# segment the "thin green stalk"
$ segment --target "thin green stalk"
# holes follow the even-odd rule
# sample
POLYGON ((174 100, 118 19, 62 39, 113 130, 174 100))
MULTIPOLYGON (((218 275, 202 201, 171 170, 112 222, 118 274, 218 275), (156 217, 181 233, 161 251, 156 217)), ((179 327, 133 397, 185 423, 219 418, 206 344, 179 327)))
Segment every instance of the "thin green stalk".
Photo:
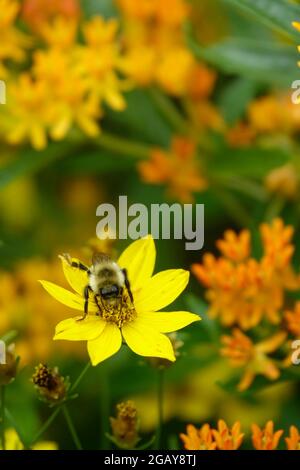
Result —
POLYGON ((3 384, 1 387, 0 385, 0 414, 1 428, 1 432, 0 436, 1 440, 1 446, 4 451, 6 449, 5 442, 5 390, 6 392, 5 387, 3 384))
MULTIPOLYGON (((58 405, 48 419, 36 434, 31 442, 29 447, 33 447, 32 446, 44 433, 55 419, 56 417, 59 413, 64 405, 64 403, 58 405)), ((89 369, 91 365, 90 361, 84 368, 77 379, 71 387, 69 392, 73 392, 76 389, 86 373, 89 369)))
POLYGON ((55 419, 56 417, 59 413, 61 409, 61 406, 58 406, 53 412, 47 420, 36 434, 33 439, 31 443, 30 442, 30 446, 31 448, 33 444, 39 440, 39 439, 49 427, 55 419))
POLYGON ((65 404, 62 406, 62 410, 71 435, 77 450, 82 450, 82 446, 80 440, 76 431, 75 427, 68 410, 65 404))
POLYGON ((100 385, 99 389, 100 395, 100 404, 101 426, 101 439, 100 446, 101 450, 108 450, 110 446, 109 447, 109 442, 106 437, 107 429, 109 421, 110 398, 109 391, 109 382, 106 367, 102 365, 99 369, 100 375, 100 385))
POLYGON ((94 144, 100 147, 122 155, 134 158, 136 160, 144 160, 148 158, 150 150, 149 147, 142 143, 128 140, 112 134, 106 132, 102 132, 99 137, 94 140, 94 144))
POLYGON ((90 369, 91 365, 91 364, 89 361, 86 366, 84 368, 80 374, 77 379, 71 387, 70 390, 70 392, 74 392, 75 390, 78 386, 88 370, 90 369))
POLYGON ((29 447, 26 440, 23 435, 23 434, 18 425, 14 417, 11 413, 6 407, 5 410, 5 414, 6 420, 8 420, 12 426, 16 431, 25 449, 28 450, 29 448, 29 447))
POLYGON ((148 90, 153 101, 162 114, 166 119, 174 130, 178 133, 184 135, 190 133, 188 124, 175 105, 170 98, 168 98, 165 94, 161 93, 158 88, 152 88, 148 90))
POLYGON ((156 450, 162 450, 163 427, 163 415, 164 393, 164 383, 165 373, 164 369, 159 369, 158 371, 157 386, 157 396, 158 422, 156 438, 156 450))

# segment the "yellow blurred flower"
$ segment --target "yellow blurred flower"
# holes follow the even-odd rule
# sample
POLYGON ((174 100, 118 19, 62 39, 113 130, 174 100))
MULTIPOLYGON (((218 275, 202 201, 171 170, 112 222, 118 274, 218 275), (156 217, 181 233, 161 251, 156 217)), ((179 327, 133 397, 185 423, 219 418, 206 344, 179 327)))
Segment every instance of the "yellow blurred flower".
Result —
POLYGON ((227 425, 224 420, 219 420, 217 430, 212 430, 213 435, 216 442, 218 450, 237 450, 241 446, 244 436, 241 432, 241 427, 239 422, 234 423, 231 429, 227 425))
POLYGON ((167 152, 161 149, 153 149, 149 160, 139 164, 138 168, 143 181, 152 184, 166 184, 169 196, 177 199, 182 202, 192 202, 194 198, 193 193, 205 190, 207 187, 207 182, 201 173, 200 165, 197 160, 196 147, 190 139, 177 137, 173 139, 171 150, 167 152))
POLYGON ((126 402, 122 402, 117 405, 117 418, 111 417, 110 422, 112 430, 112 438, 118 447, 122 449, 134 449, 140 440, 139 433, 138 435, 139 427, 139 421, 136 407, 133 401, 129 400, 126 402))
MULTIPOLYGON (((24 446, 21 441, 15 429, 10 428, 5 431, 5 450, 24 450, 24 446)), ((49 441, 42 441, 33 445, 32 450, 58 450, 58 446, 55 442, 49 441)), ((0 450, 2 450, 1 447, 0 445, 0 450)))
POLYGON ((255 100, 249 105, 248 112, 248 118, 250 126, 259 134, 265 134, 286 133, 291 134, 299 131, 300 125, 300 107, 293 104, 289 95, 277 95, 273 94, 260 97, 255 100))
POLYGON ((156 0, 117 0, 117 4, 123 16, 123 24, 122 41, 124 45, 124 54, 121 62, 122 70, 140 86, 147 86, 151 84, 157 84, 170 94, 176 96, 192 95, 198 97, 209 94, 216 75, 204 66, 199 65, 185 43, 183 31, 183 26, 190 13, 190 6, 186 0, 167 0, 163 2, 156 0))
POLYGON ((274 425, 273 421, 268 421, 265 428, 261 429, 258 425, 254 424, 252 426, 252 439, 253 447, 257 450, 273 450, 277 449, 280 439, 283 433, 283 430, 279 430, 274 433, 274 425))
POLYGON ((14 25, 20 12, 20 7, 19 2, 12 0, 0 0, 0 12, 1 10, 0 23, 1 38, 0 45, 0 79, 6 78, 8 74, 7 69, 5 65, 5 61, 10 60, 17 62, 22 62, 26 57, 26 49, 30 44, 29 38, 20 30, 14 25))
POLYGON ((283 166, 274 169, 266 176, 265 181, 265 186, 270 193, 278 194, 288 199, 295 199, 299 193, 300 183, 299 174, 297 174, 297 170, 293 164, 290 163, 283 166))
POLYGON ((187 450, 215 450, 217 445, 213 437, 213 433, 209 425, 210 424, 204 424, 200 429, 196 429, 196 427, 190 424, 186 429, 187 434, 180 433, 180 437, 184 444, 184 448, 187 450))
POLYGON ((291 426, 290 428, 290 432, 289 437, 286 437, 285 440, 287 446, 287 450, 300 450, 300 433, 298 429, 294 426, 291 426))
MULTIPOLYGON (((54 339, 74 341, 88 341, 88 350, 92 364, 96 365, 118 352, 122 344, 122 338, 132 350, 137 354, 148 357, 160 357, 172 361, 176 360, 171 342, 165 334, 178 330, 200 319, 197 315, 186 312, 157 312, 174 301, 186 287, 189 277, 189 272, 182 270, 169 270, 153 275, 156 254, 155 247, 152 237, 147 237, 131 244, 119 257, 118 264, 121 268, 126 269, 131 286, 134 302, 130 302, 127 291, 123 292, 122 309, 118 305, 112 306, 107 310, 100 310, 94 299, 90 299, 89 306, 89 314, 84 320, 78 321, 81 317, 70 318, 61 322, 57 325, 54 339)), ((47 281, 40 281, 48 293, 61 303, 77 310, 84 311, 84 289, 88 283, 87 272, 72 267, 66 258, 62 258, 63 268, 67 280, 76 293, 73 293, 47 281)))
POLYGON ((56 141, 66 137, 70 130, 75 126, 90 138, 96 137, 100 131, 99 121, 102 116, 102 108, 104 104, 118 111, 124 110, 126 103, 122 93, 132 87, 127 79, 120 79, 119 72, 121 65, 121 46, 117 35, 118 23, 115 19, 105 20, 99 15, 78 25, 77 19, 67 18, 60 16, 42 24, 39 31, 47 46, 36 49, 32 54, 32 68, 7 82, 7 106, 1 107, 0 122, 0 132, 10 144, 20 144, 29 140, 34 149, 40 150, 46 147, 49 136, 56 141), (82 35, 83 41, 79 42, 82 35))
POLYGON ((274 360, 267 355, 274 352, 283 344, 287 336, 285 332, 279 332, 273 336, 258 343, 254 344, 251 339, 238 329, 234 329, 231 336, 225 335, 221 338, 223 345, 221 352, 222 356, 229 358, 232 366, 244 369, 243 375, 238 385, 238 389, 241 391, 248 389, 251 385, 256 375, 261 374, 270 380, 274 380, 278 379, 280 375, 280 371, 274 360))
POLYGON ((218 317, 225 326, 239 325, 243 330, 256 326, 265 316, 271 323, 276 324, 280 321, 282 308, 284 304, 286 290, 297 290, 299 286, 299 276, 294 273, 291 263, 294 248, 291 242, 293 231, 291 226, 285 227, 281 219, 275 219, 270 225, 262 223, 260 230, 263 247, 263 255, 259 261, 248 256, 250 233, 243 231, 240 237, 226 234, 224 240, 218 242, 218 246, 223 252, 221 257, 217 258, 209 253, 204 255, 202 264, 193 264, 192 270, 196 277, 207 289, 206 296, 210 304, 209 313, 213 318, 218 317), (237 250, 242 250, 242 255, 238 255, 237 250))

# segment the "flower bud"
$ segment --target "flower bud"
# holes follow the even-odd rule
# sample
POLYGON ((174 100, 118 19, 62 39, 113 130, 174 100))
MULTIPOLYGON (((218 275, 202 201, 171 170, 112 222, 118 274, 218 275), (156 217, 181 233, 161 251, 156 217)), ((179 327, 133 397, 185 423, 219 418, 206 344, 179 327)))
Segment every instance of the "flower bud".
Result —
POLYGON ((60 375, 57 367, 53 368, 53 369, 44 364, 40 364, 35 368, 35 372, 32 377, 32 381, 36 388, 41 399, 49 404, 56 404, 62 401, 66 396, 69 385, 68 379, 66 379, 60 375))
POLYGON ((140 439, 138 432, 139 425, 137 411, 134 402, 130 401, 126 401, 128 402, 123 402, 117 405, 117 417, 115 418, 111 417, 110 420, 112 431, 112 439, 115 444, 120 448, 125 449, 134 449, 139 441, 140 439))

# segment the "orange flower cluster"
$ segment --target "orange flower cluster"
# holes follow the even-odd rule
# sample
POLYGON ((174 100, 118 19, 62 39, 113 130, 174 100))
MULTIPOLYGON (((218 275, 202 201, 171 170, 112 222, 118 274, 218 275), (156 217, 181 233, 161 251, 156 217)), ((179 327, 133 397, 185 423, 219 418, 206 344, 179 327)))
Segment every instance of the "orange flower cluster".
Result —
POLYGON ((284 226, 282 220, 276 219, 270 225, 262 224, 260 228, 263 250, 263 254, 259 261, 250 257, 250 235, 249 231, 243 231, 238 235, 231 231, 225 232, 224 239, 216 243, 223 256, 217 258, 211 254, 205 254, 202 264, 193 264, 192 270, 196 277, 207 289, 206 296, 210 304, 209 313, 213 318, 219 317, 224 326, 238 325, 243 331, 257 326, 264 317, 272 324, 278 324, 281 319, 281 311, 284 305, 285 291, 299 289, 299 277, 293 270, 291 264, 294 248, 291 242, 293 231, 291 226, 284 226))
POLYGON ((207 188, 207 182, 202 174, 199 161, 197 160, 196 149, 196 145, 190 139, 177 137, 172 140, 171 150, 168 152, 158 148, 152 150, 149 160, 139 164, 139 172, 143 181, 147 183, 156 184, 166 184, 169 197, 173 197, 184 203, 193 202, 193 193, 201 191, 207 188))
MULTIPOLYGON (((236 422, 231 429, 228 426, 223 420, 219 420, 217 429, 212 429, 209 424, 205 424, 199 429, 190 424, 187 427, 187 434, 179 434, 186 450, 235 450, 239 449, 243 441, 244 435, 241 431, 240 423, 236 422)), ((255 450, 277 450, 283 432, 283 430, 274 431, 274 422, 268 421, 265 427, 261 428, 256 424, 252 424, 252 443, 255 450)), ((291 426, 289 436, 285 438, 287 450, 300 450, 300 432, 295 426, 291 426)))
POLYGON ((257 374, 263 375, 270 380, 275 380, 279 378, 280 374, 280 370, 273 359, 272 359, 267 355, 274 352, 282 345, 286 338, 287 334, 282 330, 273 336, 255 344, 251 339, 238 329, 233 329, 232 336, 224 335, 222 338, 223 347, 221 350, 221 355, 230 359, 232 367, 243 367, 244 371, 243 375, 238 386, 239 391, 243 391, 249 388, 257 374))

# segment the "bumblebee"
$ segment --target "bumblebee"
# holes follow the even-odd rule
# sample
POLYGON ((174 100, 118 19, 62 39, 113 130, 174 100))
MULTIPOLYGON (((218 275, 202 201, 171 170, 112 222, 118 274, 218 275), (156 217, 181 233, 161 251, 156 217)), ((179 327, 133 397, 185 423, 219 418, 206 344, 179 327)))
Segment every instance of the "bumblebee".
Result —
POLYGON ((87 274, 88 282, 84 289, 84 297, 85 301, 84 306, 84 316, 78 320, 80 321, 85 319, 88 314, 88 307, 90 295, 93 295, 94 300, 100 312, 104 310, 107 310, 112 307, 122 309, 122 305, 124 289, 127 291, 131 303, 133 303, 133 297, 128 278, 126 269, 123 269, 106 254, 101 253, 93 254, 92 265, 88 267, 81 263, 73 260, 67 255, 64 256, 69 262, 72 267, 85 271, 87 274))

